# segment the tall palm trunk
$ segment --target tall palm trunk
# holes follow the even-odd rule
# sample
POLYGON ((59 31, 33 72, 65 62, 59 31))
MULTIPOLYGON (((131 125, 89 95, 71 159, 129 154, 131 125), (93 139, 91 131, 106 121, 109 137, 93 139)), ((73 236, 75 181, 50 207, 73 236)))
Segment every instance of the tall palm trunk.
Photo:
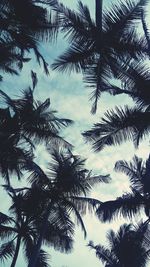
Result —
POLYGON ((37 241, 37 243, 34 248, 33 251, 33 252, 29 261, 28 267, 36 267, 37 262, 39 255, 42 244, 43 238, 45 235, 47 228, 48 220, 51 208, 52 203, 51 202, 48 206, 46 211, 43 217, 43 222, 40 233, 39 237, 37 241))
POLYGON ((94 0, 96 1, 95 4, 95 9, 96 7, 95 13, 96 25, 100 32, 102 32, 102 12, 103 0, 94 0))
POLYGON ((17 240, 15 253, 10 267, 14 267, 16 264, 16 263, 18 256, 21 242, 21 238, 22 237, 18 236, 17 240))

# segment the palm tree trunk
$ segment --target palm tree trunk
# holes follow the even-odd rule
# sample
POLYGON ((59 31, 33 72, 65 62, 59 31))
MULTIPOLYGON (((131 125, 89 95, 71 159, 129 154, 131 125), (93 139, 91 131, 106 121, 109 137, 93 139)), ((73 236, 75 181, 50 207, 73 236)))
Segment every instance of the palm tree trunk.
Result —
POLYGON ((21 242, 21 238, 22 237, 18 236, 17 240, 15 253, 10 267, 14 267, 16 264, 16 263, 18 256, 21 242))
POLYGON ((102 12, 103 0, 94 0, 96 1, 95 6, 96 9, 95 12, 96 25, 100 32, 102 32, 102 12))
POLYGON ((28 267, 36 267, 37 262, 39 255, 42 244, 43 238, 45 235, 47 228, 48 220, 49 216, 52 203, 50 203, 47 208, 46 212, 43 217, 43 222, 40 233, 39 237, 37 241, 37 243, 34 248, 33 251, 33 252, 29 261, 28 267))

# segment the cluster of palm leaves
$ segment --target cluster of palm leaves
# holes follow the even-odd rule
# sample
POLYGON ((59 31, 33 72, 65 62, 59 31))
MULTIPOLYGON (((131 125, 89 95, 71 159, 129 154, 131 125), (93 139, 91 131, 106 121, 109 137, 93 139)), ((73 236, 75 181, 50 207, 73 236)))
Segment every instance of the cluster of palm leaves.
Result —
MULTIPOLYGON (((120 216, 131 218, 137 214, 144 212, 148 219, 136 227, 130 224, 121 226, 117 234, 111 230, 108 234, 109 248, 100 245, 95 246, 93 242, 88 243, 90 247, 95 249, 97 257, 108 267, 145 267, 150 255, 149 251, 150 189, 149 175, 150 169, 150 157, 145 162, 135 155, 132 162, 118 161, 115 166, 115 171, 121 171, 129 176, 131 185, 130 192, 114 200, 103 203, 99 200, 90 197, 90 192, 94 184, 102 182, 108 183, 110 179, 109 175, 95 175, 85 167, 85 160, 72 153, 72 145, 61 137, 61 129, 72 124, 72 120, 56 117, 56 111, 51 110, 51 104, 49 98, 42 102, 35 99, 35 88, 37 84, 37 75, 31 70, 32 86, 23 91, 21 96, 13 98, 0 89, 0 96, 2 103, 0 110, 0 173, 5 182, 3 188, 8 194, 11 203, 8 213, 0 212, 0 261, 11 260, 11 267, 16 266, 20 250, 22 250, 27 261, 28 267, 48 267, 49 254, 42 248, 51 246, 55 249, 66 253, 72 251, 75 225, 74 217, 87 237, 82 215, 86 214, 87 210, 94 211, 101 221, 106 222, 120 216), (35 155, 36 147, 40 142, 49 153, 49 163, 44 169, 38 165, 35 155), (23 179, 28 181, 29 186, 14 188, 11 177, 15 177, 19 180, 23 179)), ((61 71, 72 71, 81 72, 87 85, 94 88, 91 95, 92 105, 91 113, 95 113, 102 93, 106 92, 112 95, 125 94, 132 98, 135 103, 134 107, 118 107, 114 110, 107 111, 101 122, 94 125, 92 129, 82 133, 86 140, 91 142, 95 151, 100 151, 103 147, 122 143, 127 140, 132 140, 137 148, 142 139, 149 133, 150 122, 150 95, 148 91, 150 84, 150 68, 145 64, 150 54, 150 38, 145 15, 148 0, 128 1, 115 4, 108 10, 103 9, 103 0, 95 0, 95 19, 93 19, 87 6, 79 1, 77 11, 71 10, 57 0, 1 0, 0 7, 0 68, 2 72, 1 79, 5 72, 16 75, 22 68, 24 63, 29 61, 34 53, 39 64, 43 63, 46 74, 49 72, 47 63, 40 51, 40 44, 43 40, 48 42, 55 39, 60 31, 68 41, 69 48, 53 62, 52 68, 61 71), (137 34, 136 25, 142 25, 142 34, 137 34)))
POLYGON ((100 261, 104 264, 105 267, 123 267, 121 266, 127 267, 131 266, 136 267, 144 267, 147 261, 150 252, 148 246, 150 241, 149 238, 149 230, 146 223, 141 223, 136 227, 131 224, 125 224, 121 226, 117 233, 116 233, 112 230, 110 230, 107 234, 108 247, 105 247, 101 245, 97 245, 95 246, 93 242, 89 242, 88 246, 93 249, 95 250, 96 255, 100 261))
POLYGON ((58 27, 56 23, 53 15, 51 14, 49 6, 53 3, 53 0, 44 0, 40 1, 28 0, 21 1, 17 0, 2 0, 0 4, 0 11, 1 9, 0 17, 0 53, 0 69, 5 72, 12 74, 17 74, 18 70, 22 68, 24 62, 28 62, 30 60, 29 53, 32 49, 34 53, 38 62, 42 62, 44 67, 45 72, 48 74, 48 65, 44 58, 40 52, 39 47, 39 42, 43 40, 50 40, 55 36, 58 27))

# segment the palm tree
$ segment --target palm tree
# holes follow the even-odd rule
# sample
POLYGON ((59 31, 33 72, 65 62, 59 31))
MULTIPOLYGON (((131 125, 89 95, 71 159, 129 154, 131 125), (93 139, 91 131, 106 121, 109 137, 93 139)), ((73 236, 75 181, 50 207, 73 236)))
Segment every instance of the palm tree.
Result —
MULTIPOLYGON (((58 135, 61 128, 71 125, 72 121, 68 119, 61 119, 55 116, 56 111, 50 110, 50 99, 48 98, 43 102, 34 99, 34 90, 29 87, 23 91, 22 97, 15 99, 10 98, 7 94, 0 90, 0 93, 3 98, 5 103, 14 113, 14 120, 16 120, 17 127, 16 131, 20 133, 22 137, 29 141, 29 140, 33 140, 37 142, 44 140, 48 142, 52 140, 63 141, 63 139, 58 135)), ((64 143, 65 145, 65 140, 64 143)), ((67 146, 67 141, 66 144, 67 146)))
MULTIPOLYGON (((4 104, 8 107, 0 109, 0 153, 0 172, 10 186, 10 173, 16 174, 20 180, 22 174, 22 170, 27 163, 27 162, 32 160, 33 156, 34 145, 42 141, 52 146, 57 143, 62 145, 66 147, 72 147, 69 143, 59 136, 60 129, 72 123, 72 121, 68 119, 62 119, 55 116, 55 111, 50 110, 50 100, 48 99, 43 102, 35 100, 33 94, 33 90, 29 88, 23 91, 23 96, 17 99, 10 98, 7 94, 0 90, 1 95, 4 100, 4 104)), ((35 76, 33 82, 34 88, 36 83, 35 76)))
POLYGON ((17 0, 13 1, 9 0, 2 0, 0 4, 1 15, 0 18, 0 36, 1 34, 0 42, 1 46, 0 51, 0 68, 4 71, 11 73, 17 73, 17 67, 22 68, 23 63, 29 60, 26 55, 30 50, 33 50, 37 59, 39 63, 42 61, 45 71, 48 75, 48 65, 43 57, 39 51, 38 46, 39 41, 44 40, 51 40, 56 37, 56 33, 58 27, 55 21, 55 16, 52 15, 48 7, 55 1, 51 0, 41 0, 43 1, 35 0, 37 1, 32 0, 22 1, 21 3, 17 0))
POLYGON ((104 264, 105 267, 130 267, 128 266, 137 267, 142 267, 146 266, 147 262, 148 262, 150 253, 149 249, 146 248, 149 247, 150 242, 149 237, 149 231, 148 227, 143 224, 143 223, 136 227, 131 224, 127 225, 127 224, 122 225, 119 229, 117 233, 116 233, 112 230, 110 230, 107 234, 108 247, 105 247, 101 245, 97 245, 95 246, 92 241, 88 244, 89 247, 95 250, 96 255, 100 261, 104 264))
POLYGON ((145 215, 150 219, 150 206, 149 202, 150 196, 150 157, 145 162, 141 159, 136 156, 134 156, 133 161, 129 163, 126 161, 120 161, 116 162, 115 167, 115 171, 120 171, 128 175, 131 185, 131 192, 127 193, 116 199, 111 201, 107 201, 103 203, 98 207, 97 212, 98 217, 103 221, 111 221, 114 217, 119 216, 127 217, 132 218, 133 215, 140 214, 140 210, 145 211, 145 215))
MULTIPOLYGON (((16 195, 16 190, 11 187, 6 186, 13 203, 9 210, 11 215, 7 215, 3 213, 0 213, 0 237, 3 242, 0 248, 0 260, 3 261, 8 259, 6 258, 12 258, 11 267, 14 267, 16 264, 20 249, 20 245, 23 244, 23 251, 27 260, 29 260, 31 256, 33 249, 39 234, 39 230, 42 222, 42 216, 34 217, 32 213, 32 215, 27 214, 27 212, 22 209, 24 201, 24 196, 20 193, 16 195)), ((51 216, 51 221, 48 221, 47 228, 43 237, 45 243, 52 246, 56 249, 60 251, 66 252, 70 252, 72 248, 72 236, 73 232, 72 228, 72 224, 67 223, 67 216, 65 222, 60 222, 58 217, 54 213, 52 218, 51 216)), ((37 267, 48 267, 48 254, 40 248, 40 250, 37 261, 37 267)))
POLYGON ((118 73, 121 62, 125 61, 129 58, 141 56, 143 52, 146 53, 146 46, 145 38, 139 39, 135 33, 134 28, 132 23, 138 19, 141 19, 141 12, 143 8, 148 2, 142 0, 137 3, 129 1, 125 4, 121 3, 118 5, 113 5, 110 11, 104 11, 102 21, 102 1, 98 0, 96 2, 96 17, 94 22, 91 16, 88 7, 83 5, 81 1, 79 1, 78 8, 78 12, 72 11, 56 1, 55 9, 58 13, 60 26, 70 42, 70 48, 57 59, 52 65, 53 69, 57 69, 61 71, 69 70, 70 71, 74 70, 77 72, 83 72, 85 82, 95 88, 92 94, 91 98, 94 102, 92 108, 92 113, 96 112, 98 99, 103 91, 106 91, 109 86, 109 79, 118 73))
POLYGON ((86 230, 82 218, 82 216, 86 211, 89 206, 90 209, 94 208, 101 203, 99 200, 94 199, 87 196, 89 193, 92 186, 96 183, 109 181, 109 176, 93 176, 84 166, 86 160, 82 160, 77 156, 72 155, 71 153, 59 151, 55 151, 51 154, 52 158, 52 162, 49 164, 48 173, 49 174, 45 174, 42 169, 32 162, 33 163, 28 164, 28 168, 31 172, 29 179, 32 184, 32 188, 37 190, 33 201, 33 194, 31 194, 31 199, 28 195, 27 197, 32 205, 28 204, 26 206, 31 208, 31 214, 34 210, 35 213, 35 205, 38 210, 42 210, 43 216, 43 225, 42 225, 39 238, 35 247, 31 258, 29 262, 29 267, 35 267, 38 255, 43 241, 43 237, 47 228, 47 221, 55 211, 61 213, 61 220, 65 220, 66 215, 70 217, 70 220, 72 220, 71 214, 75 215, 78 222, 81 226, 85 236, 86 236, 86 230))

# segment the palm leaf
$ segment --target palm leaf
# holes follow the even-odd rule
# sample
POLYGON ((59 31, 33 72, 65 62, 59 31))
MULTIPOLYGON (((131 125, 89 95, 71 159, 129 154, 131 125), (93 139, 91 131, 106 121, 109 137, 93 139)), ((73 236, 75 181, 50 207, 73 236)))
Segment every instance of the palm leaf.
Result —
MULTIPOLYGON (((127 161, 120 161, 116 162, 115 167, 115 171, 120 171, 124 173, 129 177, 132 187, 135 190, 143 194, 145 185, 144 176, 146 179, 145 174, 145 162, 141 161, 143 160, 141 159, 136 156, 135 155, 132 161, 128 163, 127 161)), ((146 185, 147 189, 149 188, 146 185)))
POLYGON ((111 265, 108 266, 113 266, 112 264, 115 264, 115 262, 113 258, 113 256, 110 250, 101 245, 97 245, 95 246, 91 240, 88 245, 90 248, 95 250, 96 256, 99 260, 101 260, 103 264, 106 263, 111 265))
POLYGON ((80 16, 81 17, 83 17, 81 18, 89 24, 89 25, 93 26, 94 24, 94 23, 91 17, 90 13, 89 8, 80 1, 78 1, 78 8, 80 16))
MULTIPOLYGON (((64 225, 60 225, 58 221, 57 220, 55 225, 54 225, 50 222, 47 228, 46 234, 44 237, 44 244, 46 244, 49 246, 51 245, 56 250, 65 253, 69 253, 72 251, 73 245, 73 240, 72 229, 71 230, 70 227, 70 220, 68 223, 68 218, 65 218, 66 221, 64 225)), ((71 224, 71 229, 72 227, 72 225, 71 224)), ((50 218, 51 220, 51 217, 50 218)))
POLYGON ((6 260, 14 255, 15 248, 14 241, 11 241, 7 242, 1 245, 0 250, 0 259, 2 262, 6 260))
POLYGON ((147 50, 149 57, 150 55, 150 36, 147 25, 145 18, 145 14, 143 10, 141 13, 141 17, 142 25, 145 36, 147 42, 148 48, 148 52, 147 50))
POLYGON ((113 4, 110 10, 104 13, 104 29, 108 31, 109 30, 111 30, 111 34, 113 28, 114 33, 118 28, 120 32, 117 34, 122 33, 122 29, 124 29, 124 31, 129 31, 130 28, 135 20, 140 20, 141 18, 141 13, 143 9, 148 3, 148 1, 146 0, 132 1, 129 0, 125 2, 121 1, 120 2, 119 4, 113 4))
POLYGON ((16 112, 16 108, 13 101, 6 93, 1 90, 0 89, 0 94, 3 98, 5 102, 8 106, 8 107, 12 108, 14 112, 16 112))
POLYGON ((100 205, 97 210, 97 215, 100 220, 104 222, 109 221, 110 221, 115 218, 120 216, 132 218, 132 216, 138 214, 139 212, 139 208, 144 208, 144 200, 142 196, 140 194, 136 193, 137 194, 127 194, 120 197, 115 200, 105 202, 100 205))
POLYGON ((4 224, 11 223, 12 222, 12 218, 9 216, 1 212, 0 213, 0 224, 4 224))
POLYGON ((85 239, 87 234, 86 230, 82 217, 79 210, 78 209, 73 201, 71 201, 68 199, 63 199, 62 204, 65 208, 66 209, 73 214, 77 223, 81 228, 82 232, 83 231, 84 235, 85 239))
POLYGON ((108 183, 112 180, 111 179, 110 175, 101 175, 93 176, 91 172, 90 171, 86 179, 86 180, 90 185, 91 187, 97 184, 99 185, 101 183, 108 183))
POLYGON ((131 181, 138 176, 139 176, 139 179, 141 179, 145 172, 144 162, 143 162, 141 158, 139 158, 135 155, 133 158, 132 162, 128 163, 128 162, 123 160, 119 161, 118 160, 115 164, 115 171, 122 172, 126 174, 131 180, 131 181))
POLYGON ((78 8, 79 12, 72 11, 72 10, 66 7, 61 3, 59 3, 57 2, 54 8, 58 15, 57 19, 58 21, 58 23, 61 27, 62 32, 65 32, 65 37, 68 37, 69 41, 71 42, 78 39, 79 40, 80 40, 84 37, 86 38, 90 36, 90 31, 87 29, 95 26, 93 21, 91 19, 90 14, 88 8, 79 1, 78 6, 78 8))
POLYGON ((76 207, 77 209, 78 210, 79 210, 82 215, 85 215, 87 212, 88 211, 92 213, 95 209, 101 205, 102 203, 101 201, 93 198, 86 197, 76 196, 78 197, 73 196, 75 197, 71 197, 71 199, 76 207))
POLYGON ((13 236, 17 233, 17 229, 13 227, 7 226, 1 224, 0 227, 0 239, 3 239, 8 238, 13 236))
POLYGON ((28 178, 29 182, 33 185, 49 184, 50 186, 50 181, 47 176, 44 172, 36 163, 32 161, 28 161, 27 166, 27 170, 32 173, 30 175, 28 178))
POLYGON ((38 81, 37 74, 33 71, 31 69, 31 74, 32 82, 33 90, 34 90, 36 86, 38 81))
POLYGON ((45 250, 40 250, 40 251, 37 262, 36 266, 39 267, 50 267, 49 263, 48 262, 50 258, 49 254, 44 251, 45 250))
POLYGON ((130 108, 126 106, 124 109, 120 108, 117 107, 115 110, 107 111, 104 118, 102 118, 102 122, 99 123, 94 125, 93 129, 83 133, 83 136, 89 141, 93 144, 93 148, 95 151, 99 151, 103 149, 103 147, 107 145, 108 146, 120 144, 125 141, 132 140, 137 148, 138 144, 139 146, 139 141, 142 140, 145 135, 149 133, 149 116, 150 116, 148 111, 145 111, 145 112, 140 109, 136 107, 134 108, 130 108))
MULTIPOLYGON (((146 107, 150 105, 150 100, 149 91, 148 89, 150 84, 149 75, 150 71, 149 67, 145 66, 145 64, 134 61, 136 62, 129 63, 127 67, 123 66, 120 69, 119 78, 122 80, 123 84, 123 89, 118 90, 120 94, 122 90, 122 93, 125 93, 129 95, 141 108, 146 107)), ((117 94, 117 89, 116 92, 117 94)))
POLYGON ((82 42, 81 41, 82 45, 80 44, 75 43, 71 45, 71 47, 65 52, 52 64, 52 68, 55 70, 56 69, 63 72, 67 70, 70 74, 71 71, 76 71, 77 73, 85 69, 85 66, 89 64, 92 59, 93 48, 91 43, 89 41, 86 45, 82 42))

